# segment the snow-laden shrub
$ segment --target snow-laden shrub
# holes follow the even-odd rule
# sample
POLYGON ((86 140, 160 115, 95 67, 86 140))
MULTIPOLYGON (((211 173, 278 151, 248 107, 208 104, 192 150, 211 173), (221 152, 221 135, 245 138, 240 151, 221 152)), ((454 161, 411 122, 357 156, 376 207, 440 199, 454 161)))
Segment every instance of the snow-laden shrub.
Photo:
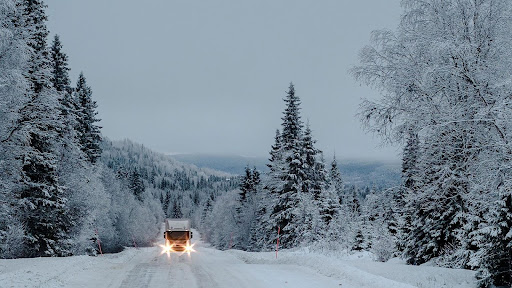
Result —
POLYGON ((386 262, 393 257, 393 255, 395 251, 395 245, 393 239, 388 235, 385 234, 378 237, 378 238, 374 240, 371 251, 374 255, 374 259, 375 261, 386 262))
POLYGON ((24 226, 19 222, 12 219, 4 231, 0 231, 0 258, 16 258, 20 256, 25 248, 23 238, 24 238, 25 230, 24 226))
POLYGON ((210 243, 219 249, 223 250, 239 245, 239 228, 237 224, 236 213, 237 202, 239 191, 237 190, 233 190, 227 192, 220 196, 214 204, 209 221, 208 221, 212 228, 215 228, 209 230, 210 243))

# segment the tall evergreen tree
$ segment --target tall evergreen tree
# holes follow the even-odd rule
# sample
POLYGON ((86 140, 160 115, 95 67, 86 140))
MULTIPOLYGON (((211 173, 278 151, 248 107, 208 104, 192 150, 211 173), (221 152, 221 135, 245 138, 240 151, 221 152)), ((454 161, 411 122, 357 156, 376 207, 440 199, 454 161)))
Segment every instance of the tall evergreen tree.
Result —
POLYGON ((240 185, 240 197, 239 202, 243 203, 247 200, 247 195, 251 193, 254 189, 255 183, 252 181, 254 181, 251 169, 247 166, 245 168, 245 175, 242 177, 240 185))
POLYGON ((314 200, 318 200, 320 194, 325 187, 327 181, 326 176, 325 169, 323 161, 318 160, 322 152, 313 145, 317 142, 313 138, 312 131, 308 122, 304 131, 303 140, 303 149, 302 153, 304 158, 303 159, 303 167, 305 175, 304 180, 302 191, 306 193, 312 193, 314 200))
POLYGON ((341 211, 340 201, 335 189, 334 184, 332 184, 326 189, 322 189, 318 199, 319 209, 320 216, 323 221, 324 230, 329 229, 331 222, 335 221, 338 218, 341 211))
POLYGON ((334 188, 335 192, 338 196, 340 203, 341 204, 342 204, 346 201, 344 201, 345 196, 343 190, 344 192, 344 186, 340 171, 337 163, 336 156, 335 154, 331 163, 331 167, 329 171, 329 177, 330 181, 334 188))
POLYGON ((128 179, 129 183, 129 187, 132 192, 136 198, 138 200, 142 202, 144 200, 143 198, 143 194, 145 191, 145 187, 141 176, 137 169, 134 169, 130 174, 128 179))
POLYGON ((403 153, 402 164, 402 171, 401 175, 402 181, 402 185, 393 198, 393 204, 392 208, 394 211, 393 219, 397 222, 393 224, 393 230, 396 225, 397 229, 392 231, 391 232, 396 234, 396 246, 399 251, 403 251, 405 249, 407 236, 411 233, 412 226, 412 216, 418 208, 416 204, 415 194, 417 189, 419 177, 418 173, 419 171, 418 165, 420 149, 419 148, 419 138, 416 132, 411 128, 406 136, 406 142, 403 153))
POLYGON ((60 39, 59 35, 55 34, 50 50, 51 54, 51 60, 52 80, 53 86, 57 91, 61 92, 65 91, 69 93, 71 89, 70 84, 70 80, 68 72, 71 70, 68 66, 68 57, 62 50, 63 47, 60 39))
POLYGON ((58 158, 56 132, 61 131, 63 124, 58 112, 58 95, 52 87, 48 50, 46 46, 46 38, 48 34, 45 23, 46 19, 44 2, 36 0, 23 0, 25 26, 28 32, 28 46, 32 48, 31 59, 26 76, 31 84, 28 94, 30 99, 21 110, 21 123, 29 138, 29 143, 23 154, 22 180, 23 186, 17 193, 21 216, 26 225, 26 233, 25 241, 27 248, 27 256, 62 256, 70 254, 69 249, 68 228, 65 220, 67 200, 64 196, 64 188, 60 186, 56 170, 58 158))
POLYGON ((80 73, 75 92, 76 93, 77 113, 78 121, 76 130, 77 130, 82 151, 85 153, 89 161, 94 164, 101 155, 101 151, 100 144, 101 140, 100 127, 94 124, 100 120, 96 118, 97 112, 96 110, 97 106, 96 102, 92 100, 92 89, 87 85, 85 77, 82 72, 80 73))
POLYGON ((269 169, 267 180, 264 189, 268 190, 269 192, 274 193, 282 188, 284 182, 282 178, 284 166, 283 151, 281 134, 279 129, 277 129, 274 140, 275 141, 271 148, 269 162, 267 166, 269 169))
POLYGON ((489 216, 488 222, 482 224, 479 230, 475 232, 479 235, 475 238, 479 244, 479 250, 474 257, 479 259, 475 262, 479 267, 476 276, 480 287, 512 287, 512 188, 510 179, 503 179, 503 173, 496 189, 499 191, 499 198, 496 202, 489 216))
POLYGON ((408 205, 415 205, 408 210, 413 211, 412 217, 411 230, 407 238, 406 251, 409 263, 419 265, 443 254, 448 247, 460 247, 460 240, 456 233, 464 227, 464 218, 460 216, 467 209, 464 197, 469 188, 469 181, 467 177, 467 155, 462 154, 465 137, 460 135, 464 133, 455 126, 448 131, 442 129, 438 138, 427 144, 429 149, 423 153, 426 158, 422 160, 424 173, 421 180, 421 186, 410 196, 417 199, 408 201, 408 205))
POLYGON ((270 176, 282 180, 282 187, 278 190, 270 191, 274 201, 269 220, 272 227, 271 231, 277 231, 279 227, 281 231, 281 239, 283 247, 290 247, 297 246, 301 241, 298 227, 303 225, 301 217, 297 217, 297 213, 301 213, 296 208, 301 206, 301 195, 306 176, 303 167, 303 134, 302 130, 303 126, 300 114, 300 100, 295 94, 295 88, 291 82, 285 100, 286 106, 282 120, 282 132, 280 136, 281 153, 283 161, 280 171, 275 171, 280 174, 270 176))

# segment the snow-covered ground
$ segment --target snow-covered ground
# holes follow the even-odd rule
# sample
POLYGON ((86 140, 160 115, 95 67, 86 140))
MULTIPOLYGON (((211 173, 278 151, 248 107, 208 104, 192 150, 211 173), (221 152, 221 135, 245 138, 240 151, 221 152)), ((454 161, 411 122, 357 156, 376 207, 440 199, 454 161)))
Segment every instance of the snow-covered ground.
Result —
POLYGON ((460 287, 476 287, 472 271, 423 266, 419 267, 405 265, 397 260, 386 263, 374 262, 367 257, 335 257, 325 256, 301 250, 293 251, 280 251, 278 260, 273 253, 253 253, 234 250, 220 251, 212 248, 200 241, 195 241, 195 248, 197 252, 189 255, 161 254, 159 246, 138 249, 128 248, 120 253, 95 257, 81 256, 62 258, 45 258, 0 260, 0 287, 148 287, 312 287, 342 287, 346 288, 383 287, 403 288, 408 287, 460 287))

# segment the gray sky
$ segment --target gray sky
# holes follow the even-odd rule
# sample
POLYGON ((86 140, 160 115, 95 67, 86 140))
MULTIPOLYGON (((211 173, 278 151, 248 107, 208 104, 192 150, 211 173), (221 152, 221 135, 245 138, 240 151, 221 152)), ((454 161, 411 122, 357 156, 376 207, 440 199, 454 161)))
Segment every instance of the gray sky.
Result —
POLYGON ((370 32, 375 29, 396 27, 400 14, 399 0, 263 1, 218 0, 212 1, 168 0, 91 0, 85 1, 47 0, 50 35, 59 34, 70 60, 72 82, 75 83, 79 72, 83 71, 93 91, 93 97, 98 102, 103 134, 112 139, 128 138, 161 152, 195 152, 267 156, 273 141, 276 128, 280 128, 285 93, 290 81, 294 82, 297 95, 302 99, 302 114, 304 121, 309 120, 319 148, 329 155, 335 150, 339 158, 360 158, 397 159, 397 149, 392 147, 378 148, 380 140, 364 132, 355 116, 361 97, 376 97, 377 93, 355 82, 346 71, 357 62, 358 51, 369 42, 370 32))

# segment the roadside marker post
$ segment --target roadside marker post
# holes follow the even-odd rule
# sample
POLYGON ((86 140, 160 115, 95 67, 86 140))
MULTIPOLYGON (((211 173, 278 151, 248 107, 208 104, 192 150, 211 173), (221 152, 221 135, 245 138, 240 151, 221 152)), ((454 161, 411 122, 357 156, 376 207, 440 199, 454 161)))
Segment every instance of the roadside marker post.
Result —
POLYGON ((276 259, 278 258, 279 242, 280 230, 280 226, 278 226, 278 233, 277 237, 276 250, 276 259))

